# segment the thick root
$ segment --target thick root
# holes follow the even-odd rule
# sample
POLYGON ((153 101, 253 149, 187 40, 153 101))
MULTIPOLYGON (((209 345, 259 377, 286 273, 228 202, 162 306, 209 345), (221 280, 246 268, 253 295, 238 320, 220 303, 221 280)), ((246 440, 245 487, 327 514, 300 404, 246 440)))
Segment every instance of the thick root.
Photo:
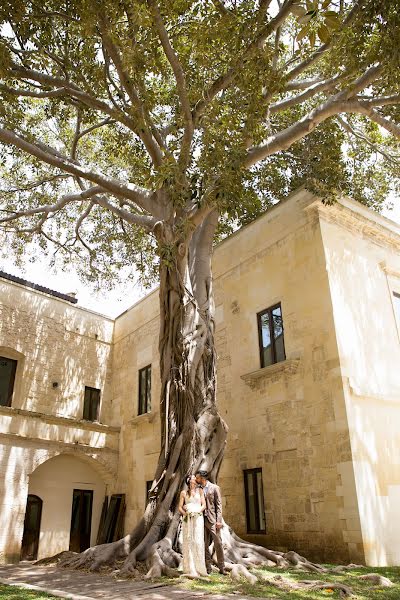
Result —
POLYGON ((60 566, 68 568, 79 569, 88 569, 91 571, 98 571, 101 567, 108 566, 113 566, 116 561, 126 557, 129 553, 130 545, 130 536, 128 536, 112 543, 103 544, 89 548, 81 553, 60 561, 60 566))
POLYGON ((232 579, 238 581, 242 578, 245 578, 253 586, 258 580, 256 576, 249 572, 249 570, 242 564, 226 564, 226 570, 230 570, 230 575, 232 579))
POLYGON ((372 585, 376 586, 385 587, 389 587, 393 586, 393 582, 389 579, 379 574, 375 573, 368 573, 370 574, 361 575, 357 577, 359 579, 369 581, 372 585))
POLYGON ((328 582, 320 581, 312 581, 306 580, 304 581, 299 581, 297 585, 296 584, 296 589, 321 590, 339 590, 341 597, 350 597, 354 595, 351 588, 343 584, 339 583, 328 582))

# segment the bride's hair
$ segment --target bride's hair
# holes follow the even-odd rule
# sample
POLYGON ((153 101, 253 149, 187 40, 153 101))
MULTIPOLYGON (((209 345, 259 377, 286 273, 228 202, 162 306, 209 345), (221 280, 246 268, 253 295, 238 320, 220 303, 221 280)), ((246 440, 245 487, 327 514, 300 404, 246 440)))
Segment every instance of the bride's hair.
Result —
POLYGON ((190 482, 193 476, 194 478, 194 475, 188 475, 185 480, 186 484, 189 486, 190 486, 190 482))
POLYGON ((208 476, 208 472, 204 470, 198 470, 196 473, 196 475, 200 475, 200 477, 202 477, 206 479, 208 476))

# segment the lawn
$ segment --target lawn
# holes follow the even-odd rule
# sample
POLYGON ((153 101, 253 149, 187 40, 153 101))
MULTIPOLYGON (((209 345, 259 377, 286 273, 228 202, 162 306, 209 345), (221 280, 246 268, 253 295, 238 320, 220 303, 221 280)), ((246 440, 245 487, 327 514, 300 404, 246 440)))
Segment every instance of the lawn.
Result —
MULTIPOLYGON (((253 572, 267 579, 280 575, 283 579, 293 582, 304 580, 319 580, 344 584, 353 589, 353 600, 400 600, 400 567, 386 567, 384 568, 356 568, 341 574, 311 574, 282 569, 270 568, 261 568, 253 572), (373 586, 370 582, 357 579, 357 575, 364 575, 368 573, 377 573, 390 579, 395 584, 391 587, 381 587, 373 586)), ((253 586, 244 581, 238 582, 218 574, 214 574, 210 577, 210 581, 187 580, 180 586, 195 591, 203 591, 204 593, 239 594, 272 600, 322 600, 326 598, 337 599, 341 598, 339 590, 332 590, 328 589, 319 591, 279 589, 265 581, 259 582, 253 586)))
POLYGON ((54 596, 47 594, 43 592, 36 592, 18 587, 0 584, 0 600, 45 600, 50 599, 59 600, 54 596))

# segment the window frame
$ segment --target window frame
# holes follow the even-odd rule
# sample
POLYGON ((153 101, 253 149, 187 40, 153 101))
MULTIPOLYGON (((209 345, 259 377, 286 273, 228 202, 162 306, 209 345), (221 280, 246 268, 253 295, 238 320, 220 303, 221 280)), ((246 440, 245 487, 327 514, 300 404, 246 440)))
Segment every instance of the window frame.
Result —
MULTIPOLYGON (((83 414, 82 419, 89 422, 99 422, 100 413, 101 395, 101 391, 99 388, 95 388, 91 386, 85 386, 84 393, 84 397, 83 414), (86 394, 89 389, 90 393, 94 392, 98 392, 96 416, 93 418, 85 417, 86 399, 87 398, 86 394)), ((90 394, 89 407, 89 415, 91 415, 92 409, 91 411, 92 405, 92 397, 90 394)))
POLYGON ((262 472, 261 466, 256 468, 248 469, 243 470, 246 513, 246 529, 248 534, 266 534, 266 528, 265 505, 262 472), (258 528, 252 529, 250 525, 250 499, 248 487, 248 475, 251 475, 253 480, 253 484, 255 508, 255 518, 258 528), (257 473, 261 473, 262 495, 264 514, 264 529, 261 528, 259 507, 260 503, 258 496, 257 477, 257 473))
POLYGON ((5 356, 0 356, 0 361, 2 360, 9 361, 13 364, 8 386, 7 399, 7 404, 0 404, 0 406, 7 407, 11 408, 15 390, 16 376, 19 360, 5 356))
MULTIPOLYGON (((393 302, 396 320, 400 326, 400 310, 398 313, 396 306, 396 301, 393 302)), ((392 293, 393 297, 398 299, 399 303, 400 301, 400 292, 392 291, 392 293)))
POLYGON ((257 313, 258 336, 259 342, 259 347, 260 367, 263 368, 282 362, 287 359, 286 358, 285 341, 284 334, 283 317, 281 301, 257 313), (282 323, 283 349, 284 358, 281 360, 277 360, 276 353, 276 349, 273 325, 273 312, 276 308, 280 308, 282 323), (272 362, 266 366, 264 363, 264 351, 262 336, 262 326, 261 319, 264 314, 269 314, 269 331, 271 343, 271 348, 272 362))
POLYGON ((150 364, 138 370, 138 416, 151 413, 151 389, 152 365, 150 364), (143 406, 141 401, 142 397, 142 379, 141 374, 146 372, 145 381, 145 385, 144 396, 146 404, 147 405, 143 406), (150 386, 148 386, 149 379, 147 375, 147 370, 150 370, 150 386))

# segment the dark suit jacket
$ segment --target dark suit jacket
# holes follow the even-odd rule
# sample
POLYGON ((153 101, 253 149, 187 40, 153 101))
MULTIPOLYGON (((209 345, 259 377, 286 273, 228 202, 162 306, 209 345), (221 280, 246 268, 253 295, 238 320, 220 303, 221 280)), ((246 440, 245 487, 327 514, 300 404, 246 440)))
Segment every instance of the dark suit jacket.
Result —
POLYGON ((219 486, 208 481, 207 489, 207 493, 205 494, 205 498, 206 508, 204 512, 204 516, 213 524, 218 523, 222 523, 222 507, 221 492, 219 486))

